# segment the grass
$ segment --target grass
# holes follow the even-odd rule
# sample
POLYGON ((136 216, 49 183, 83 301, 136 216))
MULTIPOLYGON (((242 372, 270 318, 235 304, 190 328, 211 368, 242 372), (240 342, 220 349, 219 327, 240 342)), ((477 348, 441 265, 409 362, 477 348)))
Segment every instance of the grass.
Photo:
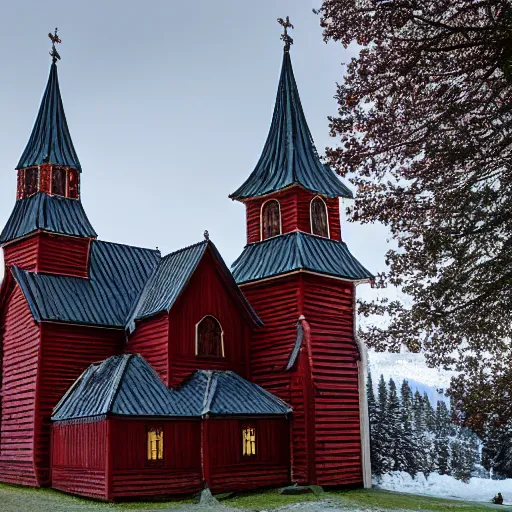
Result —
MULTIPOLYGON (((313 494, 299 495, 281 495, 276 490, 240 494, 222 502, 231 507, 252 510, 269 510, 297 502, 316 501, 326 499, 332 502, 336 502, 350 510, 351 507, 365 507, 368 511, 376 507, 389 511, 418 510, 425 512, 449 511, 454 512, 489 512, 490 509, 511 510, 511 507, 480 503, 476 503, 397 493, 375 489, 367 490, 358 490, 327 492, 317 497, 313 494)), ((187 506, 193 503, 191 499, 175 501, 132 502, 116 504, 107 504, 68 495, 49 489, 38 489, 12 486, 0 484, 0 512, 38 512, 45 509, 54 512, 99 512, 114 511, 121 512, 166 509, 173 509, 187 511, 195 508, 187 506)))

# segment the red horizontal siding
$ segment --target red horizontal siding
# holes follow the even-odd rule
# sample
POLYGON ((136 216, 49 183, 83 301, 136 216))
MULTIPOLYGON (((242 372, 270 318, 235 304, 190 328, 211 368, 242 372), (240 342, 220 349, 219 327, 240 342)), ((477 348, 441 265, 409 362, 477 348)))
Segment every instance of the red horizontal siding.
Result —
POLYGON ((106 499, 105 486, 107 447, 107 421, 100 422, 60 425, 53 425, 52 455, 52 486, 57 489, 74 494, 78 494, 95 498, 106 499))
POLYGON ((30 237, 11 243, 4 247, 4 260, 6 268, 12 266, 17 266, 25 270, 31 271, 35 271, 36 269, 38 254, 39 238, 36 236, 30 236, 30 237))
POLYGON ((33 319, 24 297, 19 287, 15 286, 13 293, 7 301, 2 313, 1 324, 3 328, 0 376, 1 391, 0 402, 0 481, 28 485, 38 485, 33 462, 34 422, 35 418, 37 375, 40 332, 33 319))
POLYGON ((78 277, 88 277, 88 271, 90 240, 89 238, 82 238, 39 233, 39 250, 37 266, 37 271, 41 273, 47 273, 78 277))
POLYGON ((223 419, 208 419, 208 445, 210 469, 210 485, 214 492, 223 492, 274 486, 285 485, 290 482, 289 465, 289 422, 285 419, 253 419, 249 420, 223 419), (242 456, 242 428, 245 423, 252 423, 256 429, 256 455, 253 459, 242 456))
POLYGON ((169 315, 165 312, 153 317, 137 322, 136 329, 129 339, 126 349, 127 352, 140 354, 156 371, 164 382, 168 385, 168 351, 169 329, 169 315))
POLYGON ((320 485, 341 485, 362 483, 362 471, 359 408, 358 371, 357 363, 359 355, 353 332, 353 285, 343 282, 319 277, 305 275, 304 280, 304 313, 311 328, 311 337, 313 357, 313 378, 315 390, 314 400, 316 423, 315 431, 316 471, 317 480, 320 485))
POLYGON ((49 484, 50 418, 53 408, 71 385, 90 364, 103 360, 113 355, 122 353, 124 342, 124 335, 122 331, 61 324, 42 323, 42 360, 40 368, 37 420, 38 427, 36 432, 35 445, 35 462, 41 483, 49 484))
POLYGON ((195 369, 209 369, 232 370, 244 377, 246 376, 246 351, 250 338, 251 328, 243 310, 239 303, 220 275, 217 265, 209 253, 206 253, 182 294, 173 307, 169 316, 170 327, 169 332, 169 386, 176 386, 195 369), (223 333, 225 358, 202 358, 196 356, 196 330, 196 325, 205 315, 213 315, 221 324, 223 333))
POLYGON ((201 426, 199 421, 150 421, 113 419, 112 424, 112 451, 113 455, 112 486, 111 494, 113 498, 130 497, 137 497, 191 493, 202 489, 201 472, 200 431, 201 426), (156 467, 147 462, 147 425, 163 426, 164 430, 164 463, 156 467))

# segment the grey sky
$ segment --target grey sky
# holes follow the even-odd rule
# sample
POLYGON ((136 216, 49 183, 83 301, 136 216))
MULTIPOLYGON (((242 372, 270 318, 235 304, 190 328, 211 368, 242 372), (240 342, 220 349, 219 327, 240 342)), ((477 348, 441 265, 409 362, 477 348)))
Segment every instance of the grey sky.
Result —
MULTIPOLYGON (((226 197, 244 181, 257 162, 269 129, 282 58, 282 46, 277 18, 289 15, 294 26, 292 60, 305 113, 319 152, 334 142, 328 135, 327 115, 336 114, 335 83, 342 80, 342 64, 351 57, 340 45, 323 43, 318 17, 311 10, 320 5, 320 0, 190 0, 106 1, 90 0, 86 2, 56 0, 47 2, 21 0, 2 3, 3 73, 0 83, 0 143, 0 223, 3 227, 15 203, 15 167, 29 136, 47 79, 50 65, 48 32, 57 26, 63 42, 58 49, 62 57, 59 67, 60 85, 69 126, 82 167, 82 200, 89 218, 101 239, 147 247, 159 247, 164 254, 202 239, 205 228, 229 265, 245 245, 245 207, 226 197)), ((373 272, 383 270, 383 255, 386 249, 386 231, 380 227, 342 223, 342 233, 352 252, 373 272)))

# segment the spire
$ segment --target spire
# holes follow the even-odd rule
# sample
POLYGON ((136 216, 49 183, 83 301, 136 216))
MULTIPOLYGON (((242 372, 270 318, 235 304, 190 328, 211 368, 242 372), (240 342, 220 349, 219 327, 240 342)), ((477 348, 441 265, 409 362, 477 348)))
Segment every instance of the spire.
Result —
POLYGON ((293 71, 289 50, 293 41, 287 32, 287 28, 294 28, 286 17, 286 21, 278 20, 285 30, 281 38, 285 43, 281 74, 278 89, 271 127, 261 156, 253 172, 240 188, 229 196, 233 199, 241 200, 265 195, 293 185, 300 185, 311 192, 321 194, 327 197, 352 197, 351 191, 343 184, 332 170, 321 162, 313 141, 302 107, 293 71))
POLYGON ((53 43, 50 53, 52 60, 48 82, 43 96, 37 117, 28 143, 21 157, 16 169, 21 169, 45 163, 71 167, 81 171, 81 166, 74 148, 68 127, 61 98, 56 63, 61 58, 55 48, 55 44, 61 42, 57 35, 57 28, 54 34, 48 34, 53 43))

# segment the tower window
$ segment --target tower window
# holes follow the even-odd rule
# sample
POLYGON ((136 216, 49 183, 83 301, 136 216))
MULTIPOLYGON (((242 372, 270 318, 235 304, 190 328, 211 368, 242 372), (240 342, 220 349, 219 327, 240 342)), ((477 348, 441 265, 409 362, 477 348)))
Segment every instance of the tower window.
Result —
POLYGON ((69 197, 74 199, 78 199, 79 194, 78 187, 78 173, 75 169, 71 169, 69 170, 68 179, 68 195, 69 197))
POLYGON ((25 198, 38 192, 38 185, 39 171, 37 167, 33 167, 35 168, 30 168, 25 170, 25 198))
POLYGON ((256 429, 254 425, 244 425, 242 429, 242 456, 246 457, 256 456, 256 429))
POLYGON ((281 234, 281 224, 280 205, 277 200, 269 200, 264 203, 262 207, 261 218, 262 240, 281 234))
POLYGON ((206 315, 196 326, 196 356, 219 357, 224 357, 223 334, 222 328, 218 320, 214 317, 210 315, 206 315))
POLYGON ((161 427, 148 427, 147 432, 147 460, 155 462, 156 461, 163 461, 164 457, 164 448, 163 441, 164 443, 163 428, 161 427))
POLYGON ((327 206, 323 199, 319 197, 316 197, 311 200, 310 207, 311 229, 312 234, 318 235, 324 237, 329 237, 329 232, 328 217, 327 206))
POLYGON ((66 186, 67 174, 65 169, 58 167, 53 167, 52 172, 52 186, 51 190, 54 195, 66 196, 66 186))

